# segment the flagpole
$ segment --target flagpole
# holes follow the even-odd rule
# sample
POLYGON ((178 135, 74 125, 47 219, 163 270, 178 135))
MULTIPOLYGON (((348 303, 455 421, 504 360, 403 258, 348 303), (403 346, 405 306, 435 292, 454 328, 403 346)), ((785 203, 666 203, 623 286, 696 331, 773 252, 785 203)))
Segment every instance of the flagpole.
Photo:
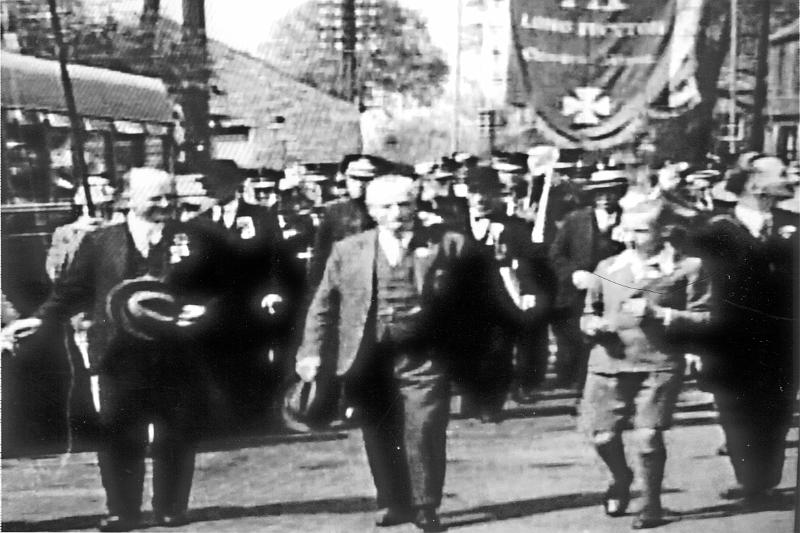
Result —
POLYGON ((729 81, 729 94, 730 104, 728 122, 728 130, 729 150, 730 154, 736 153, 736 118, 737 90, 736 86, 738 62, 737 58, 738 18, 738 0, 731 0, 730 31, 730 48, 729 52, 730 58, 729 81))
POLYGON ((457 6, 456 56, 455 73, 454 102, 451 145, 451 153, 459 152, 460 106, 461 63, 462 44, 461 41, 462 15, 462 0, 456 0, 457 6))

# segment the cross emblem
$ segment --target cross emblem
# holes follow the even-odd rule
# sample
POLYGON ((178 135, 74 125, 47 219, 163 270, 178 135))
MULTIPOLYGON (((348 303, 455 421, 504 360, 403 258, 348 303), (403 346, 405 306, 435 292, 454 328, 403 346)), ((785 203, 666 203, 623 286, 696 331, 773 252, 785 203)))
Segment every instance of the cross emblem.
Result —
POLYGON ((601 96, 602 89, 595 87, 579 87, 574 90, 575 96, 570 95, 563 97, 563 108, 562 113, 566 116, 570 116, 574 115, 573 124, 578 125, 597 125, 600 121, 600 117, 608 117, 611 113, 611 102, 608 96, 601 96))

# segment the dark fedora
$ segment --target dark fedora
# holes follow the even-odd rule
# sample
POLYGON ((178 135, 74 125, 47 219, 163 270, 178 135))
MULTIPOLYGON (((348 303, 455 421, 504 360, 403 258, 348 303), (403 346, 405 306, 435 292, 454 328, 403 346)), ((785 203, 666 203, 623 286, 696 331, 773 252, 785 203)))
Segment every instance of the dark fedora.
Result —
POLYGON ((168 336, 175 335, 180 330, 176 324, 177 318, 181 311, 181 307, 176 296, 163 281, 147 276, 122 281, 109 292, 106 299, 106 312, 113 324, 135 338, 151 341, 168 336))

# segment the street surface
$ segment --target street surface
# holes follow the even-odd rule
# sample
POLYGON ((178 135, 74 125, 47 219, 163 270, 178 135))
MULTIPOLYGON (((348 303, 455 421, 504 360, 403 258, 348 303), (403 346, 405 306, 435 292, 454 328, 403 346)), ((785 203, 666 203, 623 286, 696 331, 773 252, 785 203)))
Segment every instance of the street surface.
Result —
MULTIPOLYGON (((447 491, 441 510, 443 522, 455 532, 613 532, 629 530, 632 517, 610 518, 604 515, 600 503, 608 479, 586 438, 575 430, 575 418, 568 413, 572 400, 554 396, 530 408, 506 410, 510 418, 497 425, 485 425, 476 420, 459 418, 449 424, 447 491)), ((373 531, 374 492, 359 432, 351 429, 306 436, 265 436, 207 442, 198 457, 190 511, 192 522, 183 530, 202 532, 354 532, 373 531)), ((796 495, 798 430, 796 424, 789 433, 785 470, 778 503, 769 509, 752 510, 717 498, 717 493, 734 481, 728 458, 716 455, 723 435, 708 404, 684 393, 674 428, 667 433, 668 458, 663 503, 678 519, 655 530, 670 533, 793 532, 796 495)), ((104 511, 104 498, 94 453, 69 454, 5 459, 2 464, 2 526, 3 531, 92 530, 104 511)), ((399 533, 418 531, 411 524, 381 530, 399 533)), ((148 477, 145 500, 149 500, 150 488, 148 477)), ((630 511, 639 507, 635 498, 630 511)))

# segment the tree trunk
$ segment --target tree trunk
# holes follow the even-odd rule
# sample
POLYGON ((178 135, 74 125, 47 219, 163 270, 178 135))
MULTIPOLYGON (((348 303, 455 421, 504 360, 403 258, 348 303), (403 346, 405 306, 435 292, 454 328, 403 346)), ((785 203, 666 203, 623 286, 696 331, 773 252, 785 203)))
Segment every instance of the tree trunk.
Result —
POLYGON ((181 47, 186 61, 191 67, 181 80, 177 99, 182 108, 185 122, 186 140, 184 150, 189 171, 202 171, 210 159, 209 104, 208 82, 209 80, 207 42, 206 38, 204 0, 183 0, 183 22, 181 47))

